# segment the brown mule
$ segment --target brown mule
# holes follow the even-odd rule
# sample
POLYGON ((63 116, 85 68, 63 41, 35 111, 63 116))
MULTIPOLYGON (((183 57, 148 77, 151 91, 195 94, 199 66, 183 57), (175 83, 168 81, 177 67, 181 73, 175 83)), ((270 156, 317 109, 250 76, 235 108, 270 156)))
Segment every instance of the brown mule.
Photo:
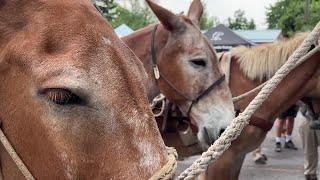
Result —
MULTIPOLYGON (((1 127, 16 151, 36 179, 148 179, 166 163, 168 159, 165 147, 152 115, 142 81, 146 79, 144 70, 134 54, 117 37, 111 27, 98 12, 89 0, 65 0, 61 1, 41 0, 0 0, 0 110, 1 127)), ((24 179, 8 154, 1 145, 0 150, 1 172, 4 179, 24 179)))
POLYGON ((146 87, 148 88, 149 100, 152 100, 155 96, 161 92, 172 102, 178 105, 181 110, 185 115, 189 115, 191 122, 198 127, 198 139, 205 148, 218 138, 234 116, 234 111, 230 91, 219 66, 216 52, 199 29, 199 20, 203 12, 203 7, 200 0, 194 0, 191 5, 189 11, 188 16, 180 15, 176 15, 152 2, 151 0, 147 0, 150 7, 158 18, 161 24, 144 28, 122 39, 134 52, 141 60, 148 74, 148 80, 146 87), (154 68, 158 68, 160 77, 157 79, 157 72, 154 74, 154 68))
MULTIPOLYGON (((304 97, 310 97, 316 99, 320 98, 319 79, 320 71, 319 67, 320 63, 320 52, 316 52, 311 58, 292 71, 280 84, 271 95, 256 112, 251 120, 251 124, 245 128, 238 139, 234 141, 229 149, 214 164, 210 165, 206 173, 206 179, 227 180, 233 180, 238 179, 242 164, 246 154, 259 147, 262 142, 265 138, 267 132, 273 124, 275 117, 288 108, 297 101, 304 97)), ((297 36, 291 40, 249 48, 242 47, 232 50, 230 54, 231 58, 230 86, 233 96, 237 96, 255 88, 268 79, 284 64, 290 55, 302 42, 305 36, 297 36)), ((243 111, 256 94, 235 103, 236 108, 243 111)), ((229 56, 226 53, 224 57, 229 56)))

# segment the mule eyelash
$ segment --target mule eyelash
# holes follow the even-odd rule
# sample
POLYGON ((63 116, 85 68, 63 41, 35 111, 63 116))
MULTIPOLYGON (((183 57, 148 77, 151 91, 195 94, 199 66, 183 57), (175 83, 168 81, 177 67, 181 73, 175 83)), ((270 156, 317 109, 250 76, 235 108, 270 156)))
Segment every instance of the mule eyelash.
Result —
POLYGON ((194 59, 190 60, 191 63, 196 66, 201 67, 205 67, 206 65, 207 64, 205 59, 198 58, 200 59, 194 59))
POLYGON ((81 104, 82 102, 81 98, 75 94, 73 93, 69 90, 65 89, 53 88, 48 88, 50 89, 46 89, 41 93, 44 95, 51 101, 59 105, 72 105, 81 104))

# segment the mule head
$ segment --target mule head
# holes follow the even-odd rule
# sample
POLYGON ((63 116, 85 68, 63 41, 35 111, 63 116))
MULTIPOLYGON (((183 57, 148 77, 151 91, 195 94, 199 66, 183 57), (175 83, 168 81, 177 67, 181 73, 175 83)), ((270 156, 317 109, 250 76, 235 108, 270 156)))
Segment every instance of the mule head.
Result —
MULTIPOLYGON (((36 179, 130 179, 135 176, 144 179, 148 179, 166 163, 167 157, 165 147, 152 115, 142 82, 145 77, 142 66, 130 50, 117 37, 112 28, 95 8, 89 0, 65 0, 61 1, 39 0, 5 0, 0 3, 0 114, 1 127, 17 152, 36 179)), ((4 179, 22 179, 21 174, 1 146, 0 148, 1 170, 4 179)))
MULTIPOLYGON (((206 38, 200 31, 199 24, 203 11, 202 3, 198 0, 194 0, 191 5, 187 16, 181 15, 176 15, 151 1, 147 0, 150 7, 158 18, 162 25, 159 29, 159 34, 164 30, 168 35, 167 41, 161 51, 157 52, 157 62, 160 72, 182 93, 178 93, 171 85, 160 78, 159 83, 160 88, 167 98, 178 105, 186 115, 193 100, 202 94, 216 81, 223 75, 219 67, 219 63, 215 51, 206 38)), ((231 93, 225 80, 197 102, 192 108, 190 114, 192 121, 198 128, 198 138, 202 144, 206 147, 216 140, 221 133, 230 123, 234 116, 234 110, 231 98, 231 93)))

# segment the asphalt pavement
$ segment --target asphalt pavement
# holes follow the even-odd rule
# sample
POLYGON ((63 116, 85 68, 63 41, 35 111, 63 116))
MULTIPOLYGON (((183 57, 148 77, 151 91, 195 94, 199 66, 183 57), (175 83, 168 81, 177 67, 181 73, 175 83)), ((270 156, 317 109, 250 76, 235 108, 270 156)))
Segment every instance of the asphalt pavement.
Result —
MULTIPOLYGON (((256 165, 253 160, 251 153, 247 155, 240 175, 240 180, 304 180, 303 169, 303 155, 301 139, 298 131, 300 124, 304 121, 304 117, 299 114, 295 120, 295 125, 293 133, 293 140, 296 145, 299 149, 297 150, 293 150, 283 149, 283 151, 279 153, 274 151, 275 145, 275 137, 274 128, 269 132, 262 146, 263 153, 268 157, 267 164, 263 165, 256 165)), ((195 156, 184 160, 184 161, 178 163, 177 175, 181 172, 193 162, 199 156, 195 156)))

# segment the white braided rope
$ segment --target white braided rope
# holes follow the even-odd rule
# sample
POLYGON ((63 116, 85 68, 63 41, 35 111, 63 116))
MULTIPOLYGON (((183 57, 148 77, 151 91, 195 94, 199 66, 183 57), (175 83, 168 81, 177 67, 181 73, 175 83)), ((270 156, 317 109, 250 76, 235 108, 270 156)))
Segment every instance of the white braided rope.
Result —
POLYGON ((151 105, 150 104, 151 108, 154 108, 157 104, 158 103, 162 101, 166 98, 161 92, 160 94, 153 99, 151 105))
POLYGON ((159 170, 148 180, 168 180, 173 178, 175 172, 177 167, 177 163, 178 155, 176 149, 172 147, 166 147, 168 155, 168 162, 159 170))
POLYGON ((259 90, 260 90, 265 86, 268 81, 266 82, 265 82, 257 87, 251 90, 240 95, 236 97, 233 97, 232 99, 233 103, 237 102, 249 96, 250 96, 255 93, 259 92, 259 90))
MULTIPOLYGON (((27 167, 17 153, 7 138, 1 128, 0 130, 0 140, 3 146, 8 153, 9 155, 17 166, 21 173, 22 173, 26 180, 35 180, 35 179, 27 167)), ((2 174, 0 173, 1 176, 0 179, 2 179, 2 174)))
POLYGON ((162 116, 165 110, 165 108, 166 102, 164 98, 161 102, 161 104, 160 111, 158 112, 156 111, 156 107, 152 108, 154 115, 154 117, 158 117, 162 116))
POLYGON ((150 106, 151 106, 152 112, 153 110, 154 117, 158 117, 162 116, 165 110, 166 101, 165 99, 166 97, 162 94, 160 93, 159 95, 154 98, 150 106), (158 112, 156 111, 157 107, 156 107, 159 102, 161 103, 160 111, 158 112))
POLYGON ((179 175, 179 179, 194 179, 206 170, 209 164, 217 160, 230 146, 232 141, 236 139, 240 134, 245 126, 248 124, 251 117, 254 113, 268 97, 273 91, 281 81, 289 72, 300 64, 313 54, 320 49, 318 47, 313 50, 309 53, 308 52, 313 44, 318 44, 318 38, 320 35, 320 21, 312 32, 308 36, 295 52, 291 55, 289 59, 276 73, 268 82, 262 89, 259 93, 251 102, 245 110, 245 111, 235 118, 218 140, 214 142, 214 143, 207 151, 203 153, 201 157, 197 160, 188 168, 184 172, 179 175))

